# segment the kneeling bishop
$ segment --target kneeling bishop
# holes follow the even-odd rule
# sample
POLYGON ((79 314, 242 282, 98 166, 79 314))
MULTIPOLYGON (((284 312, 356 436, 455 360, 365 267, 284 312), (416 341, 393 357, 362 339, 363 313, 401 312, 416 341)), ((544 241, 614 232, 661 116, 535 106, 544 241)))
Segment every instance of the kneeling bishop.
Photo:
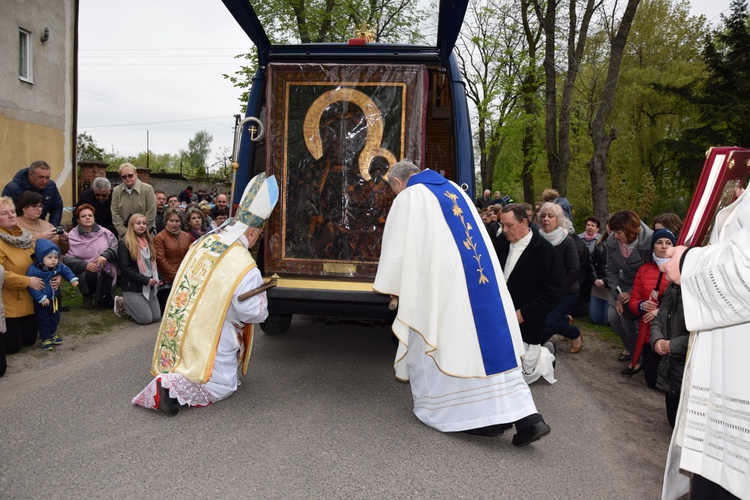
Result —
POLYGON ((236 215, 214 231, 205 235, 191 246, 176 275, 161 323, 153 357, 151 371, 155 378, 131 402, 150 409, 160 409, 170 415, 178 414, 180 405, 205 406, 230 396, 239 386, 238 371, 245 375, 252 345, 253 323, 263 322, 268 315, 266 293, 260 292, 246 299, 247 292, 256 291, 264 282, 248 249, 259 239, 263 226, 273 210, 278 199, 278 187, 274 178, 260 174, 251 180, 244 193, 236 215), (217 321, 216 311, 226 311, 224 319, 217 321))

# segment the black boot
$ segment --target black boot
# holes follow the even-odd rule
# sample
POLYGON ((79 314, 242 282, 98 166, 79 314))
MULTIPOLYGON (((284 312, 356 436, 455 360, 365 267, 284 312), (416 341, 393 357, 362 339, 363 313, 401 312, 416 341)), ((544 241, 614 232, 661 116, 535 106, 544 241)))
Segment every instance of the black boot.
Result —
POLYGON ((157 383, 157 387, 159 396, 159 409, 167 414, 171 416, 177 415, 179 412, 179 404, 177 399, 169 397, 169 390, 161 385, 160 379, 157 383))

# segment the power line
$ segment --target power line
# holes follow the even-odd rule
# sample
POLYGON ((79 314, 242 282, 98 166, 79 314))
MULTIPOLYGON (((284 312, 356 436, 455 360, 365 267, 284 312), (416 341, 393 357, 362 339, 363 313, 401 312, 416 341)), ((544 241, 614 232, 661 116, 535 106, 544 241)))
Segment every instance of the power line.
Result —
POLYGON ((188 119, 189 117, 168 111, 161 110, 149 107, 139 103, 136 103, 101 94, 91 91, 82 89, 80 92, 81 96, 89 99, 117 106, 144 111, 148 111, 172 117, 188 119), (86 94, 92 94, 100 97, 94 97, 86 94))
POLYGON ((229 120, 228 116, 224 115, 209 117, 190 118, 179 120, 173 120, 150 122, 123 124, 93 125, 82 125, 78 128, 85 129, 100 129, 104 128, 111 129, 115 129, 131 127, 154 126, 166 126, 178 124, 201 123, 220 123, 221 120, 229 120))
POLYGON ((107 48, 85 49, 79 49, 79 53, 82 52, 109 51, 128 51, 132 52, 139 51, 191 51, 214 50, 247 50, 251 47, 235 47, 213 48, 201 47, 203 48, 107 48))
POLYGON ((104 63, 79 64, 78 67, 119 67, 142 66, 227 66, 233 63, 231 62, 225 62, 223 63, 140 63, 126 64, 114 63, 110 64, 104 63))

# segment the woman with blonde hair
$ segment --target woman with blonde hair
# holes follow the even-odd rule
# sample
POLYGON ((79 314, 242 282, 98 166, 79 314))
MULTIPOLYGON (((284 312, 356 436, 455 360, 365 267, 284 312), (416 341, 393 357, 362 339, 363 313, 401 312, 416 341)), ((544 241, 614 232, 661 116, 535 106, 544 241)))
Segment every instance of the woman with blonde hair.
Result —
POLYGON ((115 298, 114 310, 118 316, 122 316, 125 311, 137 324, 151 324, 161 319, 161 313, 157 297, 157 290, 162 283, 159 279, 155 249, 149 232, 147 219, 143 214, 135 213, 130 217, 124 237, 118 244, 118 262, 121 273, 120 282, 123 296, 115 298))
POLYGON ((8 197, 0 197, 0 265, 5 271, 5 278, 2 288, 2 297, 5 309, 7 331, 0 336, 0 376, 4 373, 6 365, 5 355, 18 352, 22 346, 31 346, 37 341, 37 323, 35 318, 33 300, 27 289, 44 290, 44 281, 37 277, 30 277, 26 275, 35 250, 35 242, 31 233, 17 225, 17 219, 14 202, 8 197))
POLYGON ((580 289, 580 262, 576 243, 570 233, 572 225, 565 215, 561 206, 552 202, 545 202, 541 207, 539 213, 540 235, 552 244, 561 260, 566 273, 567 293, 563 300, 547 317, 547 322, 545 328, 545 336, 548 340, 553 334, 559 334, 571 340, 570 353, 577 354, 582 349, 582 340, 580 328, 572 325, 572 319, 569 315, 577 302, 580 289))

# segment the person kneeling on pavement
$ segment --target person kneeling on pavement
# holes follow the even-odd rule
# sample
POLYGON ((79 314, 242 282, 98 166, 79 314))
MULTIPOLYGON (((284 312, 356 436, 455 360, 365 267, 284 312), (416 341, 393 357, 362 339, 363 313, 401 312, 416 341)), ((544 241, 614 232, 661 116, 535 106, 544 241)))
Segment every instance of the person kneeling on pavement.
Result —
POLYGON ((517 432, 511 440, 515 446, 525 446, 550 433, 550 428, 536 409, 530 390, 523 377, 520 358, 523 348, 518 322, 491 241, 471 200, 459 186, 432 170, 421 170, 410 161, 401 161, 390 167, 387 180, 396 196, 385 223, 381 254, 374 285, 375 290, 398 298, 398 312, 392 328, 399 342, 394 366, 397 378, 410 381, 414 404, 413 412, 424 424, 443 432, 462 432, 490 436, 501 434, 515 424, 517 432), (456 404, 456 394, 461 394, 460 404, 456 404))

